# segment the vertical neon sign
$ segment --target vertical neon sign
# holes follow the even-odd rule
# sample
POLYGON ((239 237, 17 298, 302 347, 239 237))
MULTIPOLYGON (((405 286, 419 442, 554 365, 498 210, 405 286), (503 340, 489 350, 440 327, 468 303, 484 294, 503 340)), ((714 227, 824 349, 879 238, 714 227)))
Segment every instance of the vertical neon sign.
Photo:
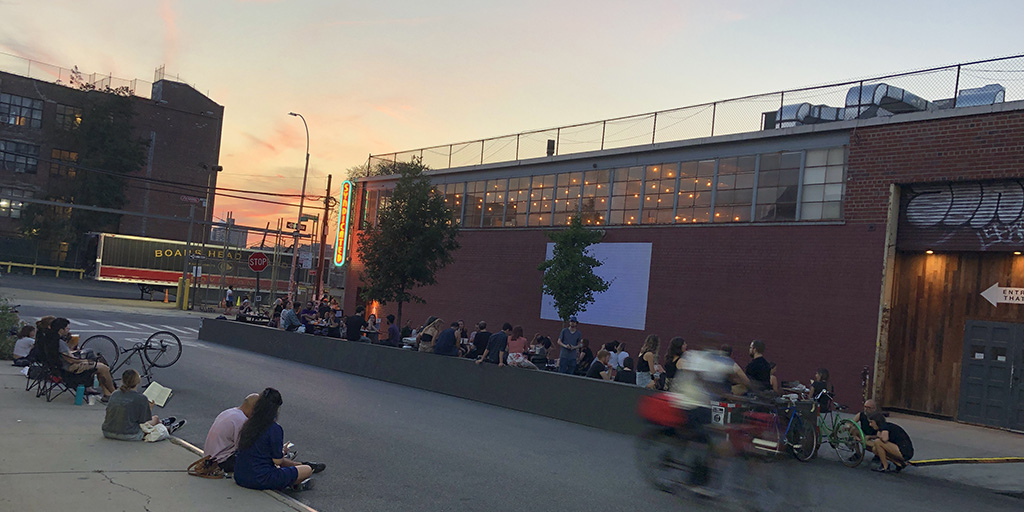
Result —
POLYGON ((337 239, 335 245, 334 264, 337 266, 343 266, 348 256, 349 242, 349 234, 351 211, 351 203, 354 185, 351 181, 346 180, 341 185, 341 191, 339 203, 339 219, 337 233, 337 239))

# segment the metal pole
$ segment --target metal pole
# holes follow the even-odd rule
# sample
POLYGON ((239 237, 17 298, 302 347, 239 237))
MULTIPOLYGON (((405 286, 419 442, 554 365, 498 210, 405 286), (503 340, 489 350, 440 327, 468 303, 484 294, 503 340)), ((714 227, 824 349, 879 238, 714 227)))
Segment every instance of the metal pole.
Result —
POLYGON ((953 101, 953 108, 956 108, 957 104, 959 88, 960 73, 961 69, 961 65, 957 65, 957 71, 954 90, 953 101))
POLYGON ((657 116, 657 112, 655 112, 654 115, 653 119, 652 134, 652 139, 651 144, 653 145, 655 142, 656 138, 657 116))
POLYGON ((321 296, 323 289, 324 277, 323 273, 327 267, 324 263, 325 252, 325 248, 328 232, 329 207, 331 190, 332 175, 328 174, 327 188, 324 200, 324 208, 323 221, 321 225, 321 229, 322 233, 319 253, 317 279, 316 286, 316 296, 321 296))
POLYGON ((189 261, 189 253, 193 230, 195 206, 194 204, 190 204, 189 225, 186 242, 186 250, 184 256, 184 260, 182 278, 187 280, 189 261))
POLYGON ((289 294, 296 292, 295 279, 297 260, 297 254, 299 247, 299 231, 301 227, 305 192, 309 163, 309 135, 308 126, 303 116, 294 112, 290 112, 289 115, 299 117, 303 122, 306 133, 306 149, 305 164, 297 222, 293 236, 294 245, 288 286, 289 294))
POLYGON ((711 134, 709 134, 713 137, 714 136, 715 124, 717 106, 717 102, 716 102, 714 103, 713 104, 712 119, 711 126, 711 134))

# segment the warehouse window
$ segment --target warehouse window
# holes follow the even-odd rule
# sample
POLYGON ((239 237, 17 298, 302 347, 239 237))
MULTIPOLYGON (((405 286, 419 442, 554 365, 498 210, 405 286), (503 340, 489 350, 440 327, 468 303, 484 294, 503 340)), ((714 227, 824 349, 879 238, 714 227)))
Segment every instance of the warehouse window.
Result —
POLYGON ((753 195, 753 189, 755 166, 755 157, 751 156, 724 158, 719 160, 716 184, 716 190, 714 210, 714 222, 749 222, 753 195))
POLYGON ((444 194, 444 201, 447 208, 452 211, 452 217, 455 224, 460 224, 462 219, 462 209, 463 201, 464 183, 449 183, 440 187, 444 194))
POLYGON ((466 183, 466 201, 464 219, 464 227, 473 228, 477 228, 481 226, 483 215, 483 209, 487 185, 487 181, 474 181, 466 183))
POLYGON ((41 122, 43 103, 42 101, 26 97, 8 94, 0 94, 0 123, 35 128, 41 128, 41 122))
POLYGON ((508 227, 522 227, 527 225, 527 217, 529 212, 530 200, 530 177, 522 177, 520 178, 510 178, 508 187, 507 198, 507 202, 504 225, 508 227))
POLYGON ((671 224, 674 220, 674 210, 677 185, 678 169, 677 164, 660 164, 646 167, 644 187, 643 215, 642 222, 646 224, 671 224))
POLYGON ((589 225, 603 225, 607 223, 606 217, 609 206, 608 200, 610 196, 610 169, 587 171, 584 175, 584 182, 581 203, 581 217, 584 224, 589 225))
POLYGON ((51 151, 50 176, 59 177, 67 177, 74 178, 76 174, 76 169, 74 165, 77 161, 78 155, 76 152, 54 149, 51 151))
POLYGON ((644 167, 616 168, 614 174, 614 181, 612 185, 611 209, 609 223, 615 225, 634 225, 639 223, 639 210, 643 188, 644 167))
POLYGON ((801 204, 801 220, 829 220, 842 218, 842 200, 844 196, 845 180, 845 155, 844 148, 838 147, 829 149, 807 150, 801 204))
POLYGON ((82 108, 61 104, 56 105, 55 125, 59 129, 70 131, 76 129, 80 126, 82 119, 82 108))
POLYGON ((20 218, 24 204, 22 201, 17 200, 17 198, 29 198, 33 197, 33 192, 24 190, 8 188, 0 188, 0 195, 7 196, 13 196, 13 199, 6 197, 0 199, 0 217, 20 218))
POLYGON ((507 179, 488 180, 483 211, 483 227, 501 227, 503 224, 507 185, 507 179))
POLYGON ((716 161, 712 160, 706 160, 697 162, 683 162, 679 168, 679 186, 677 194, 677 208, 675 218, 675 223, 703 223, 710 222, 710 216, 713 181, 716 161))
POLYGON ((582 190, 583 175, 582 171, 558 174, 555 193, 556 198, 554 210, 553 223, 556 226, 569 224, 570 218, 580 211, 580 202, 582 190))
POLYGON ((0 166, 5 170, 21 173, 33 174, 37 173, 38 163, 39 146, 11 141, 4 140, 0 140, 0 166))
POLYGON ((796 152, 761 154, 758 178, 756 220, 767 222, 796 220, 796 208, 800 176, 801 152, 796 152))
POLYGON ((532 187, 530 195, 530 214, 528 224, 530 226, 551 226, 551 214, 553 206, 556 180, 555 175, 543 175, 541 176, 534 176, 532 180, 532 187))

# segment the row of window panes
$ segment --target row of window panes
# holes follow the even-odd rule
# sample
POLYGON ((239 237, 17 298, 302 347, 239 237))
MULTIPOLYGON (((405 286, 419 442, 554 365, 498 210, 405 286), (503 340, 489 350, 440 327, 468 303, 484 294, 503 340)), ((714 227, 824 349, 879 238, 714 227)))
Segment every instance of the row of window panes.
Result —
POLYGON ((50 176, 75 178, 76 174, 76 169, 74 165, 77 162, 78 154, 75 152, 57 149, 51 149, 50 176))
POLYGON ((39 146, 6 140, 0 140, 0 166, 3 170, 21 173, 33 174, 37 173, 38 163, 39 146))
POLYGON ((786 222, 798 220, 830 220, 842 218, 842 201, 845 189, 845 149, 840 147, 826 149, 754 155, 707 160, 482 181, 438 185, 436 191, 443 194, 455 220, 465 227, 512 227, 566 225, 574 214, 581 214, 585 225, 675 224, 746 222, 786 222))
POLYGON ((43 101, 26 97, 8 94, 0 94, 0 123, 5 124, 35 128, 41 128, 43 101))
MULTIPOLYGON (((15 199, 11 199, 4 197, 0 199, 0 217, 16 218, 20 218, 24 206, 23 202, 15 199)), ((29 198, 33 197, 33 193, 22 189, 0 188, 0 195, 7 196, 29 198)))

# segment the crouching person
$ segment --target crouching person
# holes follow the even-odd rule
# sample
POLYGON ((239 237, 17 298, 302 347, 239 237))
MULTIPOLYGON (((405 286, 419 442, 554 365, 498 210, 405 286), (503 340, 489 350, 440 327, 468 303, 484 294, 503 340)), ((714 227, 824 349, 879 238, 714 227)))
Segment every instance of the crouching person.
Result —
POLYGON ((899 426, 886 420, 884 413, 876 411, 869 416, 870 427, 877 431, 877 439, 868 444, 881 464, 880 466, 872 471, 882 472, 897 473, 907 466, 914 454, 913 444, 908 434, 899 426))
POLYGON ((166 434, 172 433, 186 424, 185 420, 176 421, 173 417, 161 421, 159 417, 152 414, 151 407, 152 403, 142 394, 135 390, 140 382, 140 375, 135 369, 128 369, 122 375, 122 385, 110 396, 105 415, 102 431, 105 438, 128 441, 158 441, 166 438, 166 434), (148 433, 156 431, 156 435, 148 433))
POLYGON ((325 469, 326 465, 310 463, 303 464, 285 458, 283 451, 284 441, 283 429, 276 421, 282 401, 281 394, 276 389, 266 388, 259 396, 253 408, 252 414, 244 423, 238 435, 238 444, 234 469, 234 479, 237 484, 247 488, 261 490, 267 489, 278 490, 290 489, 295 490, 304 490, 312 487, 311 475, 325 469))

